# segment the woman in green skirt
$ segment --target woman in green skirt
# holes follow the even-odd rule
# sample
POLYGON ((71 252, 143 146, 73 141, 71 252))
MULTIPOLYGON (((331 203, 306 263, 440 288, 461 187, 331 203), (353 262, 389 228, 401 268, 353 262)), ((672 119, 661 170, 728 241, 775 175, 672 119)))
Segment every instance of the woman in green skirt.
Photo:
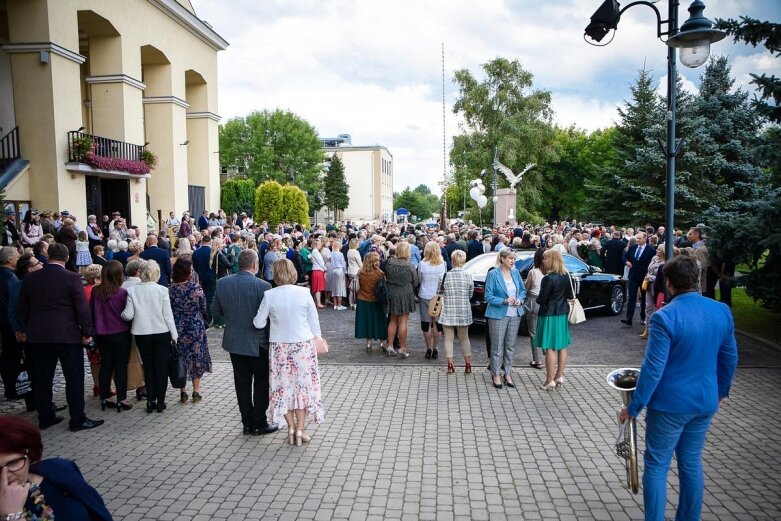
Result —
POLYGON ((549 391, 562 384, 564 380, 564 371, 567 359, 567 348, 571 341, 568 320, 569 305, 568 300, 574 297, 570 276, 567 271, 561 254, 557 250, 551 249, 544 252, 542 270, 545 275, 542 281, 539 295, 536 300, 539 305, 537 328, 535 339, 537 347, 541 348, 545 354, 546 368, 546 380, 541 389, 549 391))
POLYGON ((374 290, 379 279, 385 275, 379 268, 380 261, 379 256, 376 252, 368 252, 364 260, 363 264, 357 275, 359 280, 360 288, 357 293, 356 298, 355 338, 366 339, 366 346, 367 352, 372 352, 372 340, 380 340, 380 349, 385 350, 387 334, 386 317, 383 303, 377 301, 374 290))

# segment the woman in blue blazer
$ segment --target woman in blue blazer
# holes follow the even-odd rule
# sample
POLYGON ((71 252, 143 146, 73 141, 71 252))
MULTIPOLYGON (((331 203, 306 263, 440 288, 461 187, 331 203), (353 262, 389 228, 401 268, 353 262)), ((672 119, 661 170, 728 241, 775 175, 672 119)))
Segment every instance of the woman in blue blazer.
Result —
POLYGON ((520 322, 524 312, 522 305, 526 295, 526 290, 518 270, 514 267, 515 253, 509 248, 503 248, 497 257, 497 268, 492 270, 487 274, 485 284, 485 298, 487 305, 485 316, 488 320, 489 334, 494 345, 491 350, 490 368, 494 387, 498 389, 503 387, 500 370, 503 361, 504 369, 504 382, 508 388, 515 388, 512 378, 512 365, 520 322))

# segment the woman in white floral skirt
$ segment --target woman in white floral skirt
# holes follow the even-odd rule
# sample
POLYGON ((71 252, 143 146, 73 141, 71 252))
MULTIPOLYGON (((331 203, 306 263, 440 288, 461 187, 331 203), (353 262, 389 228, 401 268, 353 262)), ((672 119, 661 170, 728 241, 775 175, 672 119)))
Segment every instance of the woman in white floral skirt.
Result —
POLYGON ((270 320, 270 403, 266 414, 270 426, 288 427, 288 442, 298 446, 311 440, 304 430, 306 415, 310 414, 315 423, 320 424, 324 418, 324 410, 322 404, 318 361, 314 340, 322 336, 316 307, 307 289, 296 285, 297 273, 293 263, 285 257, 274 262, 272 266, 275 288, 266 291, 253 322, 256 328, 264 328, 270 320))

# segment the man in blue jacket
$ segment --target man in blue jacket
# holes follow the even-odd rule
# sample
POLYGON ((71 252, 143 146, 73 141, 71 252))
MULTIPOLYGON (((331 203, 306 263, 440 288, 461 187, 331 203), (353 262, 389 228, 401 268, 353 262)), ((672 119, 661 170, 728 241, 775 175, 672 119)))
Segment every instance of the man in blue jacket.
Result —
POLYGON ((211 241, 210 236, 204 235, 202 239, 201 246, 193 252, 192 256, 193 270, 197 273, 199 280, 204 292, 208 310, 210 310, 213 298, 215 293, 217 280, 215 270, 211 269, 210 260, 211 262, 211 241))
POLYGON ((157 262, 160 267, 160 277, 157 284, 168 287, 172 268, 170 253, 168 249, 158 247, 158 237, 154 234, 150 234, 147 238, 146 247, 139 257, 146 260, 153 260, 157 262))
POLYGON ((646 521, 663 521, 665 513, 667 473, 674 452, 677 458, 680 484, 679 504, 675 521, 694 521, 700 519, 704 484, 701 457, 710 423, 722 400, 728 396, 738 359, 732 314, 727 306, 699 295, 696 289, 699 270, 695 260, 689 257, 676 257, 664 266, 665 283, 672 297, 671 302, 653 314, 650 323, 649 338, 636 389, 629 406, 622 409, 619 418, 621 422, 636 416, 646 407, 646 444, 643 480, 645 515, 646 521))

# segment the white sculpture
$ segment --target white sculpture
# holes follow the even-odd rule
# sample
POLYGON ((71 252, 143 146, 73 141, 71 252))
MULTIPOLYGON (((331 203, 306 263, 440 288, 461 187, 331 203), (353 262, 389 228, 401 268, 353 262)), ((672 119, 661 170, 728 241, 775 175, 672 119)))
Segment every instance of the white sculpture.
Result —
POLYGON ((512 171, 512 170, 501 163, 497 160, 494 160, 493 167, 500 171, 504 174, 508 181, 511 190, 515 191, 515 186, 521 181, 524 174, 536 165, 534 163, 526 165, 525 169, 516 175, 512 171))

